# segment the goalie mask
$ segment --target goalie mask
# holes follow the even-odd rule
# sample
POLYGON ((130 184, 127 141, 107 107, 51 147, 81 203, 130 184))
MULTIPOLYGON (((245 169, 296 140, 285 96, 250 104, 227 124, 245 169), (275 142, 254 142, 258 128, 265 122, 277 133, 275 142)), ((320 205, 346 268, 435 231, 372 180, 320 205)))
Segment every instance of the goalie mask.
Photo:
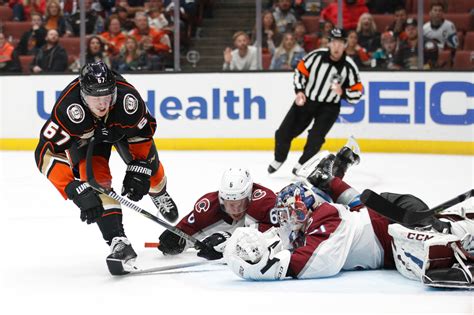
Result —
POLYGON ((253 181, 248 170, 241 168, 230 168, 223 173, 218 194, 219 196, 219 202, 227 214, 234 220, 240 220, 245 214, 251 199, 253 187, 253 181))
POLYGON ((285 227, 293 231, 299 231, 304 225, 310 214, 310 211, 306 205, 304 201, 304 192, 300 187, 299 183, 294 183, 296 184, 291 184, 283 189, 278 195, 277 203, 275 208, 278 214, 278 219, 280 226, 285 227))

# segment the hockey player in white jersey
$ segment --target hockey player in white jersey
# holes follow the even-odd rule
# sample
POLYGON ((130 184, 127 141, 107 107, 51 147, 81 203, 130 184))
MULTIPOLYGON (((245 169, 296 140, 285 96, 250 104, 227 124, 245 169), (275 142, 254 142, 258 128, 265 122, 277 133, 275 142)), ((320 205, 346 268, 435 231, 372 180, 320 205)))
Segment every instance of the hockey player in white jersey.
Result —
POLYGON ((425 39, 433 40, 438 44, 438 48, 441 50, 447 47, 454 50, 458 48, 459 42, 457 36, 456 28, 453 22, 448 20, 444 19, 444 10, 445 12, 444 4, 441 1, 437 2, 432 2, 429 14, 431 20, 423 25, 423 35, 425 39))
MULTIPOLYGON (((362 204, 356 191, 337 177, 332 177, 330 156, 319 164, 315 171, 308 178, 311 183, 319 187, 323 187, 338 204, 328 203, 314 194, 314 188, 304 183, 293 183, 283 189, 278 195, 278 200, 275 210, 278 215, 280 226, 264 233, 249 228, 238 228, 227 242, 224 255, 230 269, 239 277, 250 280, 278 280, 290 277, 300 279, 326 277, 335 275, 343 270, 375 269, 396 267, 401 274, 411 279, 419 280, 429 286, 465 288, 474 286, 473 282, 474 260, 470 253, 474 248, 474 222, 470 214, 462 213, 455 208, 450 215, 445 214, 440 216, 444 223, 437 227, 431 226, 405 227, 398 224, 393 224, 362 204)), ((415 208, 422 210, 429 208, 421 200, 413 196, 386 193, 382 195, 397 206, 415 208)))

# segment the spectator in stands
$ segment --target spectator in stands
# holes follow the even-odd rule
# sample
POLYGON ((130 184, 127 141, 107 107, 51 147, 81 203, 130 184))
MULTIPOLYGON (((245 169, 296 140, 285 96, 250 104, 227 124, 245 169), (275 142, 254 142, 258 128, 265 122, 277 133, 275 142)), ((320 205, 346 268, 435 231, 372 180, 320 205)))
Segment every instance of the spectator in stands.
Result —
POLYGON ((277 27, 278 31, 282 34, 293 29, 294 24, 297 22, 296 16, 291 6, 292 5, 291 0, 279 0, 273 14, 277 27))
POLYGON ((133 20, 128 17, 128 14, 126 9, 120 6, 115 6, 112 10, 112 14, 117 16, 120 22, 122 32, 128 33, 129 32, 133 29, 135 28, 135 24, 133 20))
POLYGON ((439 65, 438 60, 439 52, 439 48, 436 42, 433 40, 427 39, 424 43, 424 67, 422 67, 426 70, 439 68, 440 67, 444 65, 439 65))
POLYGON ((45 12, 46 4, 46 0, 9 0, 8 2, 13 11, 13 21, 25 21, 31 18, 32 13, 37 13, 43 16, 45 12))
POLYGON ((125 34, 121 30, 121 26, 120 21, 117 15, 111 15, 106 22, 107 31, 101 34, 100 36, 106 47, 106 51, 109 56, 115 56, 119 54, 120 50, 124 44, 126 39, 125 34))
POLYGON ((135 16, 136 13, 145 11, 145 0, 116 0, 116 5, 120 6, 126 9, 128 14, 128 16, 135 16))
MULTIPOLYGON (((282 34, 278 31, 274 17, 271 11, 264 11, 262 14, 262 53, 268 53, 273 54, 277 46, 279 46, 281 42, 282 38, 282 34)), ((256 28, 253 29, 252 36, 252 40, 256 46, 256 28)))
POLYGON ((151 27, 157 30, 169 30, 169 22, 164 12, 164 8, 162 0, 151 0, 145 3, 146 12, 148 16, 148 20, 150 27, 151 27))
POLYGON ((235 49, 233 50, 228 46, 224 51, 224 61, 223 70, 239 71, 252 70, 258 70, 257 53, 257 48, 253 46, 249 46, 249 37, 246 33, 242 31, 237 31, 233 36, 233 41, 235 49))
POLYGON ((350 30, 347 34, 347 42, 345 52, 349 57, 351 57, 358 67, 359 68, 364 68, 370 66, 370 58, 365 48, 361 47, 358 42, 358 36, 356 30, 350 30))
MULTIPOLYGON (((363 13, 370 12, 365 4, 365 0, 344 0, 342 8, 343 20, 343 27, 346 31, 356 29, 359 18, 363 13)), ((322 10, 321 15, 322 20, 326 21, 330 21, 333 25, 337 25, 338 9, 338 2, 332 2, 327 7, 322 10)))
POLYGON ((400 42, 398 49, 395 55, 394 62, 395 68, 400 69, 417 69, 417 47, 418 43, 417 20, 413 18, 409 18, 406 22, 405 31, 407 35, 407 39, 400 42))
POLYGON ((434 40, 438 45, 438 49, 443 49, 446 47, 453 50, 457 49, 459 42, 457 36, 456 27, 451 21, 444 19, 445 5, 440 1, 436 1, 431 3, 429 15, 431 20, 423 25, 423 36, 428 39, 434 40))
POLYGON ((72 36, 72 29, 65 17, 63 15, 59 2, 56 0, 49 0, 47 4, 46 9, 44 25, 47 30, 56 29, 61 37, 63 36, 67 37, 72 36))
POLYGON ((366 3, 368 7, 370 12, 373 14, 384 14, 389 13, 393 14, 398 7, 405 7, 405 0, 366 0, 366 3))
POLYGON ((403 41, 407 39, 407 36, 405 32, 405 28, 407 19, 407 12, 405 8, 406 7, 398 7, 395 11, 394 16, 394 20, 391 25, 387 28, 387 31, 391 31, 394 35, 395 39, 399 42, 399 41, 403 41))
MULTIPOLYGON (((84 0, 86 20, 85 24, 85 31, 87 35, 94 34, 101 34, 104 30, 104 20, 97 11, 92 8, 93 0, 84 0)), ((71 25, 74 37, 80 36, 80 9, 78 8, 76 12, 71 15, 69 19, 69 24, 71 25)))
POLYGON ((296 68, 298 63, 304 56, 306 54, 302 47, 297 43, 294 34, 290 32, 284 34, 282 42, 278 48, 276 49, 271 62, 270 69, 273 70, 288 70, 296 68))
POLYGON ((294 34, 296 41, 303 49, 305 52, 309 52, 317 48, 319 44, 319 39, 316 34, 308 34, 307 31, 305 24, 301 21, 297 21, 299 22, 295 23, 293 34, 294 34))
POLYGON ((155 30, 148 25, 148 18, 144 11, 140 11, 135 14, 135 23, 136 27, 128 34, 135 38, 144 51, 153 56, 150 56, 152 64, 152 70, 161 70, 169 64, 171 50, 171 44, 170 39, 166 33, 167 32, 155 30))
POLYGON ((394 65, 394 58, 396 50, 397 45, 397 41, 392 32, 388 31, 381 34, 381 43, 382 47, 380 48, 372 54, 371 67, 381 69, 397 69, 394 65))
MULTIPOLYGON (((102 41, 99 36, 94 35, 88 39, 86 52, 85 59, 85 63, 94 63, 99 61, 103 61, 110 69, 111 63, 105 49, 105 45, 102 41)), ((74 63, 69 66, 69 69, 73 72, 78 72, 81 67, 78 58, 74 63)))
POLYGON ((132 36, 127 36, 126 41, 124 46, 121 50, 120 55, 113 62, 113 69, 121 73, 129 71, 145 71, 151 69, 151 64, 145 52, 139 49, 138 41, 132 36))
POLYGON ((320 29, 317 35, 318 35, 319 38, 325 37, 329 37, 330 32, 335 26, 331 21, 327 20, 321 20, 320 23, 320 29))
POLYGON ((329 43, 329 37, 327 36, 322 36, 319 40, 319 44, 318 48, 327 48, 329 43))
POLYGON ((59 34, 56 30, 52 29, 47 32, 46 40, 46 44, 37 52, 31 65, 31 69, 33 73, 63 72, 67 69, 68 59, 67 53, 64 48, 59 45, 59 34))
POLYGON ((43 24, 41 15, 38 13, 31 13, 31 29, 22 35, 18 44, 16 48, 18 55, 35 55, 39 50, 46 42, 46 38, 47 32, 43 24))
POLYGON ((377 27, 371 14, 369 13, 365 13, 360 16, 356 31, 358 36, 358 42, 361 47, 365 48, 368 53, 371 54, 381 47, 381 43, 380 34, 377 30, 377 27))
POLYGON ((6 39, 3 33, 0 32, 0 73, 15 72, 20 72, 21 69, 18 58, 14 50, 14 48, 6 39))

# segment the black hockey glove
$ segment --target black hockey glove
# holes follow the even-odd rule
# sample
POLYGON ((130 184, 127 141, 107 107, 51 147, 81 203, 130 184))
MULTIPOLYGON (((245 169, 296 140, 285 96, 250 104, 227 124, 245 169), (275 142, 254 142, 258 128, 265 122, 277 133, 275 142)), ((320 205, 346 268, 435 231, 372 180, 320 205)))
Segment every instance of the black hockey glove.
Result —
POLYGON ((159 240, 160 244, 158 248, 164 255, 176 255, 181 253, 184 251, 186 244, 186 240, 168 230, 166 230, 159 236, 159 240))
POLYGON ((228 232, 217 232, 202 240, 202 243, 207 246, 199 250, 197 256, 205 258, 209 260, 215 260, 223 258, 223 253, 225 246, 226 241, 230 238, 231 234, 228 232))
POLYGON ((147 161, 141 160, 134 160, 128 164, 126 173, 125 177, 123 181, 122 192, 122 196, 126 196, 133 201, 137 201, 141 200, 144 195, 148 194, 150 187, 150 179, 152 171, 147 161))
POLYGON ((85 221, 89 224, 96 222, 102 215, 104 211, 103 205, 101 200, 95 191, 90 187, 88 183, 75 180, 66 186, 65 191, 69 199, 71 200, 80 208, 81 212, 80 217, 81 221, 85 221))

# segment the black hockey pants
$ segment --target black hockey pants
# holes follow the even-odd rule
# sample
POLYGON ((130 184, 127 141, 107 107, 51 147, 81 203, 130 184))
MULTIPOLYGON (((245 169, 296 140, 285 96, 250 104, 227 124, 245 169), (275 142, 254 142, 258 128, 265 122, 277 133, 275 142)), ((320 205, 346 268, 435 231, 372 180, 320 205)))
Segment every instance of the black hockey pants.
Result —
POLYGON ((284 162, 288 155, 292 140, 302 133, 314 119, 313 125, 309 131, 303 153, 298 162, 302 164, 318 153, 325 141, 325 137, 332 127, 338 117, 340 110, 340 104, 328 103, 318 103, 308 99, 304 106, 297 106, 294 102, 280 126, 275 133, 275 160, 279 162, 284 162))

